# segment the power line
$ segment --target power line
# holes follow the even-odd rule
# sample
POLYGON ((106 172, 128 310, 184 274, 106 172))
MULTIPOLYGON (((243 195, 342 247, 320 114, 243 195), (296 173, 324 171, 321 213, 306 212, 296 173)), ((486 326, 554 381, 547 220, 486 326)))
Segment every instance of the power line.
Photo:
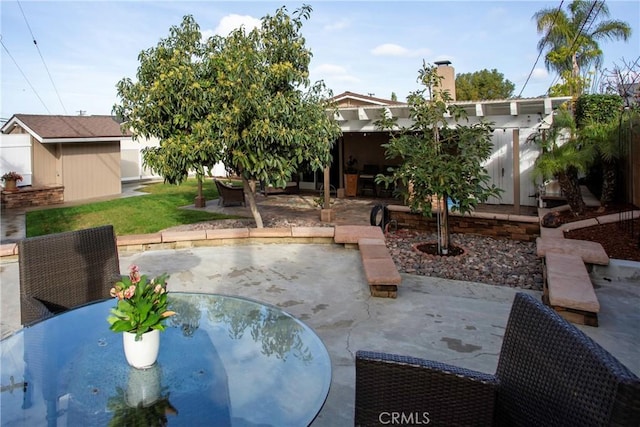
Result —
POLYGON ((16 0, 31 36, 34 44, 38 52, 43 64, 49 78, 54 89, 61 106, 67 115, 67 112, 54 81, 50 72, 47 66, 43 56, 40 50, 32 30, 25 14, 19 0, 16 0))
MULTIPOLYGON (((541 49, 533 66, 517 98, 520 98, 530 79, 541 56, 543 51, 541 49)), ((555 25, 559 13, 560 13, 564 0, 561 0, 560 4, 557 9, 551 26, 555 25)), ((542 47, 545 45, 547 41, 550 34, 550 30, 545 36, 544 43, 543 41, 542 47)))
POLYGON ((7 48, 4 44, 2 40, 2 37, 0 35, 0 43, 8 55, 12 60, 20 72, 31 88, 36 96, 40 101, 49 114, 51 114, 50 110, 48 108, 34 87, 29 80, 7 48))

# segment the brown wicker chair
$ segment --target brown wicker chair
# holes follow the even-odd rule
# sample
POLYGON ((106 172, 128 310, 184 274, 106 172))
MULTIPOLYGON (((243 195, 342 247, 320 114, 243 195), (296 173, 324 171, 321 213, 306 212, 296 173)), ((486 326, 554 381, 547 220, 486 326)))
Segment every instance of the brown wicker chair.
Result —
POLYGON ((18 241, 20 286, 21 324, 27 326, 68 309, 94 301, 109 298, 109 290, 120 277, 119 261, 115 234, 112 225, 29 238, 18 241))
POLYGON ((490 375, 432 361, 388 354, 358 351, 356 355, 356 386, 355 425, 363 426, 380 425, 388 414, 395 413, 414 424, 457 426, 611 426, 640 426, 640 379, 589 337, 531 296, 519 292, 515 298, 506 329, 496 374, 490 375))
POLYGON ((214 178, 215 184, 217 188, 219 195, 219 200, 218 204, 224 207, 229 206, 240 205, 245 206, 245 197, 243 188, 239 187, 234 187, 214 178))

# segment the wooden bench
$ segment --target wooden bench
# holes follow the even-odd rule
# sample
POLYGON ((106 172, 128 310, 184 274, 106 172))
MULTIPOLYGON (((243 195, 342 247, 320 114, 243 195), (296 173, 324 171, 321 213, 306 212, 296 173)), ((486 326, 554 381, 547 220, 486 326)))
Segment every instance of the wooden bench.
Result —
POLYGON ((598 314, 601 309, 583 259, 580 255, 549 252, 545 256, 544 275, 543 302, 551 307, 567 320, 576 323, 592 326, 598 326, 598 314))

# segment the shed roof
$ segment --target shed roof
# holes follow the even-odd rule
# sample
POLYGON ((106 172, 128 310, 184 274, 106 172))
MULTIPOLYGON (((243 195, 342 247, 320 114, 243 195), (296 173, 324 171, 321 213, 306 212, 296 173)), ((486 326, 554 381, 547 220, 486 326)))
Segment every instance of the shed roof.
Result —
POLYGON ((21 127, 41 142, 90 141, 117 140, 131 135, 127 132, 123 133, 120 125, 115 116, 102 115, 88 116, 44 115, 16 114, 2 127, 2 132, 7 133, 16 125, 21 127))

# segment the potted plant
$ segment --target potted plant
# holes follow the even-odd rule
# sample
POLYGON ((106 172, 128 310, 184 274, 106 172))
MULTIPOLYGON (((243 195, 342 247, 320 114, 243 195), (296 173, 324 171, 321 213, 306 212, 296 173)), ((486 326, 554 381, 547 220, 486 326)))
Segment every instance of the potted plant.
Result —
POLYGON ((355 197, 357 194, 358 176, 358 172, 356 168, 357 163, 357 159, 350 155, 347 160, 345 167, 345 178, 344 176, 345 183, 345 195, 348 197, 355 197))
POLYGON ((159 348, 159 332, 165 330, 164 320, 176 313, 168 310, 166 283, 168 277, 166 273, 150 280, 144 275, 140 275, 138 266, 132 264, 129 276, 116 283, 110 291, 111 296, 117 298, 117 305, 111 310, 111 314, 107 319, 110 325, 110 329, 115 332, 122 332, 125 356, 129 364, 136 368, 147 368, 155 363, 159 348))
POLYGON ((23 177, 18 173, 14 171, 10 171, 2 175, 1 179, 4 183, 4 191, 13 191, 17 190, 17 181, 22 181, 23 177))

